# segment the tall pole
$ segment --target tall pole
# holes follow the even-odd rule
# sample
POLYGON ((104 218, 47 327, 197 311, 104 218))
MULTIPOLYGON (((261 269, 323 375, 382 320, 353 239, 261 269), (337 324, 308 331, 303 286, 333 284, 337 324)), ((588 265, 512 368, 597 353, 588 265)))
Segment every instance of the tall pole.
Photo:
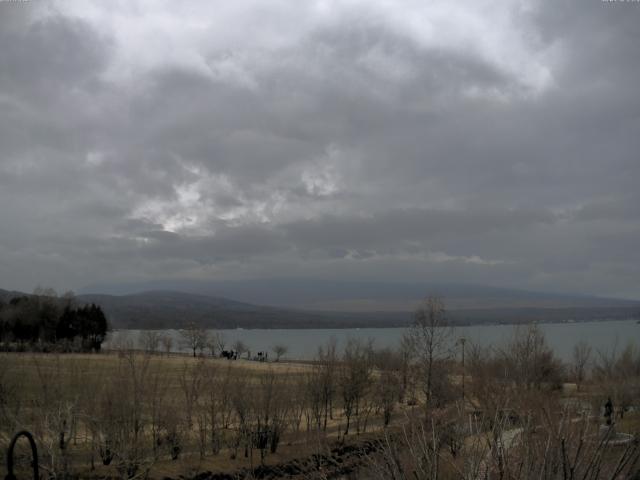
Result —
POLYGON ((462 338, 461 336, 460 341, 462 349, 462 395, 463 407, 464 409, 465 393, 465 346, 466 340, 463 336, 462 338))

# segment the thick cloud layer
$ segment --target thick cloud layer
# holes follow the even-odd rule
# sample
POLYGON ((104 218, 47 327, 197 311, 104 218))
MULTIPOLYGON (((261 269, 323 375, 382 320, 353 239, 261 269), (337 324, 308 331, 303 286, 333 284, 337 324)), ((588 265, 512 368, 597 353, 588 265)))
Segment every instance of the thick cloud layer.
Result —
POLYGON ((0 288, 30 289, 39 283, 65 290, 93 283, 172 278, 212 279, 299 276, 397 281, 462 282, 640 298, 640 158, 640 62, 636 52, 640 34, 640 4, 631 2, 441 1, 365 1, 111 2, 84 1, 60 3, 0 1, 0 288))

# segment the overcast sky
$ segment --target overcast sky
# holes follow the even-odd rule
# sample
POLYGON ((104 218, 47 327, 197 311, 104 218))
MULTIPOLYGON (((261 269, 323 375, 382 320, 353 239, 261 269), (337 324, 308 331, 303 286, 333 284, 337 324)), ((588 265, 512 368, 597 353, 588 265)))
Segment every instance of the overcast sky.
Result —
POLYGON ((0 288, 30 290, 39 284, 63 290, 103 282, 127 282, 169 278, 216 279, 295 277, 474 283, 549 291, 640 297, 640 3, 585 1, 266 0, 217 2, 203 1, 72 1, 55 3, 0 1, 0 288))

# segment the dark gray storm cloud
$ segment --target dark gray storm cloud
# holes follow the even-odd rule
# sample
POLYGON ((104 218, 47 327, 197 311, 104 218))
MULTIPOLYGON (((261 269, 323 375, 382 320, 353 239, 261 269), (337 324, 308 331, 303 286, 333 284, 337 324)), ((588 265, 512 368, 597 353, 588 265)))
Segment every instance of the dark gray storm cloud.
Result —
POLYGON ((32 289, 37 283, 67 289, 94 283, 173 278, 212 279, 301 276, 331 278, 471 282, 536 289, 640 297, 640 193, 640 112, 638 42, 640 38, 640 4, 625 2, 454 2, 245 1, 224 7, 203 2, 62 2, 0 2, 0 288, 32 289))

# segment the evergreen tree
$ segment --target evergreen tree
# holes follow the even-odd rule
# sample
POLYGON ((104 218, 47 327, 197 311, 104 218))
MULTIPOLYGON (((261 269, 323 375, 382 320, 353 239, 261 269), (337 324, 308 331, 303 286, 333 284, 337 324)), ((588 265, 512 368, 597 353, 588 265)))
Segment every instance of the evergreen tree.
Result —
POLYGON ((21 344, 52 344, 65 341, 72 342, 78 338, 83 350, 90 350, 99 351, 108 331, 108 323, 103 311, 100 306, 93 304, 73 308, 74 303, 67 298, 63 299, 44 294, 38 295, 16 297, 11 299, 8 304, 0 303, 0 342, 17 342, 21 344))

